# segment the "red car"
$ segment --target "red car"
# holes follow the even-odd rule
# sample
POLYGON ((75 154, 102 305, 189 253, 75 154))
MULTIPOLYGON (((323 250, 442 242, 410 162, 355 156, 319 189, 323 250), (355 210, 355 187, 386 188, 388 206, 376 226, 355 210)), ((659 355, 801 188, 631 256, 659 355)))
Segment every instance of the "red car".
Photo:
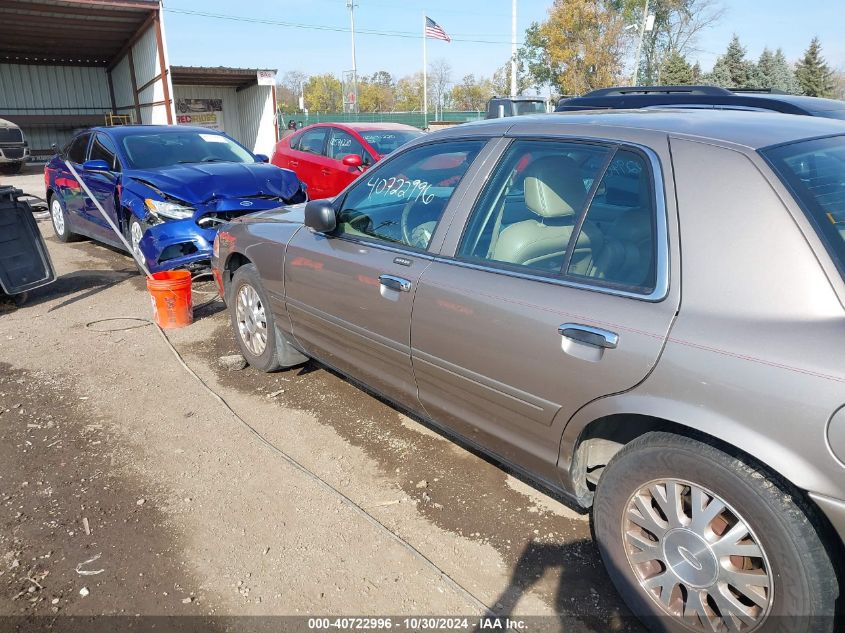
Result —
POLYGON ((277 143, 271 162, 276 166, 293 170, 308 187, 308 198, 313 199, 328 198, 336 195, 357 177, 364 170, 405 143, 423 134, 418 128, 397 123, 324 123, 304 127, 295 134, 285 137, 277 143))

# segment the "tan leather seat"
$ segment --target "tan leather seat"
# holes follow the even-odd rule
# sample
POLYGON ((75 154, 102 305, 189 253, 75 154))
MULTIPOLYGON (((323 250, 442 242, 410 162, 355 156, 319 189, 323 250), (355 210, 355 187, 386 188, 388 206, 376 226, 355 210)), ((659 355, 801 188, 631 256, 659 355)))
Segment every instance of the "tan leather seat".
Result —
POLYGON ((653 242, 652 213, 650 209, 637 209, 622 213, 605 233, 600 248, 593 250, 594 258, 580 274, 617 283, 634 286, 646 286, 650 284, 653 273, 654 246, 653 242))
POLYGON ((527 209, 535 216, 508 226, 500 234, 491 248, 491 260, 554 270, 561 265, 573 228, 574 219, 584 204, 587 192, 575 161, 565 156, 548 156, 537 159, 526 168, 524 176, 524 196, 527 209))

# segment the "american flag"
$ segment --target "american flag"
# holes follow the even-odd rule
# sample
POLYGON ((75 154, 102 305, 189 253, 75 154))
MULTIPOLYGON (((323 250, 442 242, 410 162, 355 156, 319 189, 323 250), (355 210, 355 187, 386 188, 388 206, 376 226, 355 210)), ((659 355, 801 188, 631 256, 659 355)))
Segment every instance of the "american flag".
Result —
POLYGON ((442 27, 430 18, 426 16, 425 33, 425 37, 429 38, 438 39, 448 42, 451 42, 451 38, 447 34, 442 27))

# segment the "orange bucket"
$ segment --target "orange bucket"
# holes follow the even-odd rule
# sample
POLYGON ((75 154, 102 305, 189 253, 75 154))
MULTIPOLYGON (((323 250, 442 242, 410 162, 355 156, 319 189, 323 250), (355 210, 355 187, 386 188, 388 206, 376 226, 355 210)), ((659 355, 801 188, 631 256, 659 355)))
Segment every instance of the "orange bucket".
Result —
POLYGON ((171 329, 183 327, 189 325, 193 322, 193 313, 191 291, 192 278, 190 272, 176 270, 153 273, 151 278, 147 278, 147 287, 150 294, 156 323, 163 329, 171 329))

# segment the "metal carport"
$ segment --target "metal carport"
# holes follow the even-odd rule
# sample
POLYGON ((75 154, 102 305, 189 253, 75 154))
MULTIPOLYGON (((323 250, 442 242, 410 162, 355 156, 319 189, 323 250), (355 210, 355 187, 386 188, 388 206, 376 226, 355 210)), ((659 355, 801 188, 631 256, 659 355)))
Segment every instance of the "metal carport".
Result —
POLYGON ((0 117, 21 125, 34 155, 49 155, 51 143, 63 144, 77 129, 106 123, 108 114, 127 115, 131 121, 143 123, 174 123, 175 117, 160 0, 0 0, 0 117))

